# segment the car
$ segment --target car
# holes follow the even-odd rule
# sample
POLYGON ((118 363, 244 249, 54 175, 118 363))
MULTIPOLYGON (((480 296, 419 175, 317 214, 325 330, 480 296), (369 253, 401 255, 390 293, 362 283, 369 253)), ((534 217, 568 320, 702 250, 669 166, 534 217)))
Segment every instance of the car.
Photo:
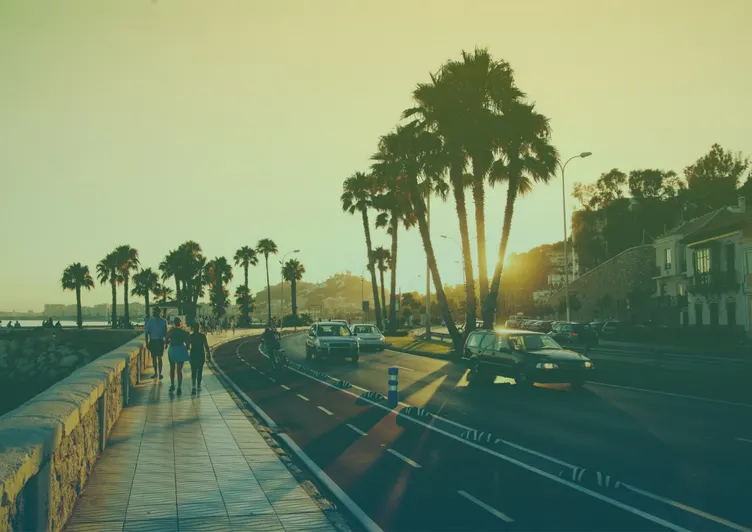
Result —
POLYGON ((383 351, 388 345, 387 341, 381 331, 374 324, 355 324, 351 326, 352 334, 358 338, 361 350, 364 348, 373 348, 379 351, 383 351))
POLYGON ((605 323, 602 327, 600 331, 601 336, 605 338, 618 339, 624 338, 627 334, 628 325, 626 323, 616 320, 610 320, 605 323))
POLYGON ((357 362, 359 358, 360 347, 358 338, 352 334, 346 323, 336 322, 320 322, 315 324, 310 327, 306 341, 306 359, 309 360, 313 358, 321 359, 328 358, 340 358, 338 359, 350 358, 353 362, 357 362))
POLYGON ((595 367, 592 361, 588 357, 573 351, 565 349, 551 337, 543 333, 503 329, 498 329, 493 331, 475 331, 467 337, 464 349, 464 356, 470 359, 471 368, 468 377, 469 382, 474 385, 492 382, 497 375, 513 378, 518 385, 531 388, 534 383, 568 383, 574 389, 581 388, 586 380, 590 379, 595 367))
POLYGON ((576 350, 582 350, 586 352, 591 348, 598 346, 599 341, 597 331, 586 324, 570 322, 558 322, 553 326, 548 334, 562 346, 576 350))
POLYGON ((337 323, 342 324, 346 327, 352 332, 351 327, 348 321, 343 319, 334 319, 330 320, 330 323, 337 323))

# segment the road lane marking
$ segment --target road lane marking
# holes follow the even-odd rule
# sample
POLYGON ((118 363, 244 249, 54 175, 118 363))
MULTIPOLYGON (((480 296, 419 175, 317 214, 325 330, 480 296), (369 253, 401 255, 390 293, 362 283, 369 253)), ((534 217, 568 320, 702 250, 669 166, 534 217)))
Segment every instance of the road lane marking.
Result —
POLYGON ((421 468, 420 464, 419 464, 406 456, 394 450, 394 449, 389 448, 385 450, 390 453, 404 461, 408 464, 415 468, 421 468))
POLYGON ((259 371, 260 374, 264 376, 266 376, 266 373, 262 371, 259 371))
POLYGON ((307 402, 310 401, 308 398, 300 394, 297 394, 298 397, 307 402))
POLYGON ((321 406, 317 406, 318 409, 322 411, 328 415, 333 416, 334 414, 334 413, 321 406))
POLYGON ((751 439, 741 438, 736 438, 736 440, 752 444, 752 440, 751 439))
POLYGON ((291 390, 289 387, 283 384, 282 386, 281 384, 281 388, 282 388, 288 391, 291 390))
POLYGON ((414 370, 410 368, 405 367, 398 365, 393 366, 404 370, 413 372, 414 370))
POLYGON ((362 436, 367 436, 367 434, 368 433, 364 432, 357 427, 351 424, 346 424, 346 426, 362 436))
POLYGON ((273 378, 271 377, 270 377, 268 377, 270 381, 275 382, 277 381, 273 378))
POLYGON ((735 402, 708 398, 668 392, 625 386, 592 381, 587 381, 588 384, 607 387, 623 389, 642 392, 681 398, 701 401, 718 404, 747 408, 752 408, 752 404, 735 402))
POLYGON ((254 366, 252 365, 251 365, 251 368, 254 370, 258 369, 254 366))
POLYGON ((506 522, 510 523, 514 521, 512 518, 506 515, 476 498, 463 490, 458 490, 458 494, 479 506, 493 515, 506 522))

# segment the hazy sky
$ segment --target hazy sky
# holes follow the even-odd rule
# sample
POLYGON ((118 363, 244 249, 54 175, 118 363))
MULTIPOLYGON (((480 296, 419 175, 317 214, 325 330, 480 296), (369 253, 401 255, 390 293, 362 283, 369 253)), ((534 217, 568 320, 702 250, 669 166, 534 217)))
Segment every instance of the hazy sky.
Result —
MULTIPOLYGON (((512 64, 519 85, 551 119, 555 143, 564 158, 584 150, 595 152, 589 159, 573 161, 567 169, 567 190, 576 181, 594 181, 603 170, 656 167, 680 171, 716 143, 751 154, 752 1, 746 0, 622 0, 353 1, 157 0, 82 1, 0 0, 0 310, 40 309, 44 303, 74 303, 74 295, 60 292, 59 279, 64 266, 77 260, 92 267, 116 245, 127 243, 139 249, 143 265, 155 267, 167 251, 188 239, 199 241, 208 256, 231 255, 240 246, 270 236, 283 252, 299 248, 307 280, 319 281, 341 270, 360 274, 366 259, 360 220, 340 212, 341 181, 355 171, 367 169, 379 135, 388 133, 411 102, 411 90, 446 60, 480 44, 512 64)), ((561 183, 557 180, 517 203, 510 246, 516 252, 562 238, 561 183)), ((459 236, 453 202, 433 201, 434 244, 445 282, 462 282, 458 247, 438 235, 459 236)), ((399 283, 403 290, 424 288, 425 259, 417 232, 401 233, 399 283)), ((489 193, 487 219, 490 259, 495 256, 501 230, 504 188, 489 193)), ((84 305, 109 301, 109 289, 99 287, 84 297, 84 305)), ((251 272, 252 289, 263 288, 263 268, 251 272)), ((387 235, 377 232, 375 244, 389 245, 387 235)), ((280 278, 276 261, 272 279, 280 278)))

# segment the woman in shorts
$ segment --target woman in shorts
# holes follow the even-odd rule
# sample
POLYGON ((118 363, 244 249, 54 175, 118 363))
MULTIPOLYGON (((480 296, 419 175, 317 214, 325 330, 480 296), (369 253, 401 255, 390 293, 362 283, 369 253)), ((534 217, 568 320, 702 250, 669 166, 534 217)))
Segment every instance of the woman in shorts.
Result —
POLYGON ((166 340, 169 344, 168 355, 170 366, 170 373, 171 385, 169 392, 175 391, 175 374, 177 368, 177 377, 178 381, 177 392, 178 395, 182 394, 183 368, 184 363, 190 360, 189 353, 187 347, 190 337, 188 331, 182 328, 180 318, 175 318, 173 327, 167 333, 166 340))

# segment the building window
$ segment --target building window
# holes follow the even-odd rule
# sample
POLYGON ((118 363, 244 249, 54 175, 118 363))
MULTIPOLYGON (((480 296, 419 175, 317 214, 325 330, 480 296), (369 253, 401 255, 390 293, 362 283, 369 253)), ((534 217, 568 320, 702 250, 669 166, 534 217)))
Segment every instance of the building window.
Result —
POLYGON ((695 322, 697 326, 702 326, 703 324, 703 304, 701 303, 695 303, 694 307, 695 311, 695 322))
POLYGON ((719 322, 719 307, 718 302, 709 302, 710 326, 718 326, 719 322))
POLYGON ((736 301, 727 301, 726 304, 727 321, 727 325, 732 326, 737 326, 736 319, 736 301))
POLYGON ((695 251, 694 255, 695 259, 695 269, 696 273, 706 273, 710 272, 711 265, 710 262, 710 248, 704 248, 695 251))
POLYGON ((672 264, 672 252, 671 248, 666 248, 664 251, 664 261, 665 269, 668 270, 671 268, 672 264))

